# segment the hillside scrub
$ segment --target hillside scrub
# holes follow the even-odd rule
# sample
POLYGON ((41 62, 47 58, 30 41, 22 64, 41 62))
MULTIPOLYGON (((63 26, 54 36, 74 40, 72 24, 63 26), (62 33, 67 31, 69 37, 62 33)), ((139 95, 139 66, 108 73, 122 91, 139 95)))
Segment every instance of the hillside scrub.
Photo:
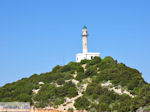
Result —
POLYGON ((128 67, 124 63, 119 63, 111 57, 109 56, 102 59, 100 57, 96 57, 91 60, 82 60, 80 63, 72 62, 64 66, 57 66, 53 68, 51 72, 43 73, 39 75, 35 74, 28 78, 24 78, 15 82, 7 84, 0 88, 0 102, 9 102, 13 101, 26 102, 31 102, 32 105, 43 108, 49 106, 56 108, 61 104, 65 103, 65 98, 72 98, 78 95, 78 91, 80 91, 72 81, 73 80, 78 80, 80 85, 82 85, 85 79, 89 78, 92 80, 88 84, 86 90, 82 92, 82 96, 75 100, 74 106, 79 110, 85 110, 89 111, 93 110, 98 111, 110 111, 115 110, 119 112, 134 112, 141 107, 147 107, 149 110, 150 100, 150 84, 144 81, 141 74, 138 70, 128 67), (113 91, 108 90, 108 88, 100 86, 102 83, 109 81, 115 86, 121 86, 136 97, 133 98, 126 94, 119 95, 113 91), (36 95, 33 93, 33 89, 39 89, 36 95), (82 67, 83 64, 86 64, 85 68, 82 67), (43 82, 42 86, 38 82, 43 82), (76 77, 72 76, 77 73, 76 77))

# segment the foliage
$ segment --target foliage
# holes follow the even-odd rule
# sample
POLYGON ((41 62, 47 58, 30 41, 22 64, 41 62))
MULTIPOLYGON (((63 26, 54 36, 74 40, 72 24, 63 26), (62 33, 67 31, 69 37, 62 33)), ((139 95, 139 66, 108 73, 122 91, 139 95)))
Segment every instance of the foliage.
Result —
POLYGON ((69 112, 73 112, 73 108, 69 108, 68 110, 69 112))
POLYGON ((57 84, 60 85, 64 84, 65 82, 66 81, 62 78, 58 79, 57 80, 57 84))
POLYGON ((78 95, 78 90, 75 85, 71 80, 74 79, 78 80, 80 84, 85 83, 84 80, 88 78, 92 80, 88 85, 86 89, 87 90, 83 92, 83 96, 76 99, 74 104, 77 109, 82 110, 92 110, 100 112, 103 111, 108 111, 129 112, 135 112, 138 108, 143 107, 148 107, 145 109, 149 110, 150 100, 150 84, 144 81, 141 74, 138 70, 128 67, 124 63, 119 63, 111 57, 109 56, 103 59, 96 57, 91 60, 82 60, 80 63, 72 62, 64 66, 57 66, 53 68, 51 72, 43 73, 39 75, 34 73, 31 77, 22 79, 12 83, 4 85, 3 87, 0 87, 0 102, 9 102, 14 101, 27 102, 31 102, 32 105, 43 108, 46 106, 57 106, 64 103, 66 97, 72 98, 78 95), (134 95, 137 97, 132 98, 126 94, 120 95, 101 86, 101 82, 109 81, 115 86, 120 86, 124 88, 134 95), (33 94, 33 89, 40 89, 37 94, 33 94), (86 64, 86 69, 85 67, 85 71, 81 65, 86 64), (39 82, 43 82, 44 84, 40 86, 39 82), (75 78, 73 77, 77 72, 77 76, 75 78))
POLYGON ((82 110, 87 109, 90 104, 90 102, 86 99, 88 98, 82 97, 78 97, 80 98, 76 99, 74 106, 79 110, 82 110))
POLYGON ((97 64, 101 62, 101 58, 99 57, 93 57, 95 58, 90 61, 89 62, 88 64, 87 62, 87 67, 97 64))

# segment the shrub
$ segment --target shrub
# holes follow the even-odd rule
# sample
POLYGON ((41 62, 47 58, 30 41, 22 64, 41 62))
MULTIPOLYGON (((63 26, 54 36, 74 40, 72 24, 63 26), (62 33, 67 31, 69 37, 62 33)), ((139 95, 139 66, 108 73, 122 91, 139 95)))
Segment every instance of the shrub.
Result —
POLYGON ((55 102, 55 105, 59 105, 64 103, 64 98, 57 98, 55 102))
POLYGON ((77 75, 76 80, 80 81, 85 78, 88 77, 84 74, 86 73, 78 72, 77 75))
POLYGON ((89 62, 90 60, 83 59, 85 60, 81 60, 80 64, 85 64, 89 62))
POLYGON ((68 110, 69 112, 73 112, 73 108, 69 108, 68 110))
POLYGON ((74 97, 78 95, 77 89, 72 87, 71 86, 68 90, 68 95, 67 96, 71 98, 72 97, 74 97))
POLYGON ((93 65, 97 64, 101 62, 101 58, 99 57, 94 57, 94 59, 93 59, 88 62, 86 67, 88 68, 89 67, 93 65))
POLYGON ((114 64, 118 64, 117 63, 112 57, 108 56, 106 57, 102 60, 102 62, 114 64))
POLYGON ((86 90, 86 92, 89 96, 90 95, 94 94, 95 90, 94 92, 95 88, 96 87, 92 86, 89 85, 86 90))
POLYGON ((76 70, 79 65, 80 67, 80 64, 75 62, 71 62, 67 65, 70 66, 71 70, 76 70))
POLYGON ((66 65, 61 68, 61 72, 67 72, 71 70, 71 67, 68 65, 66 65))
POLYGON ((55 66, 52 70, 52 72, 57 72, 61 67, 62 66, 59 65, 55 66))
POLYGON ((79 110, 89 109, 88 108, 88 107, 90 104, 90 103, 87 99, 87 97, 86 99, 83 95, 82 97, 79 97, 79 98, 75 100, 75 102, 74 106, 79 110))
POLYGON ((84 70, 82 66, 78 66, 77 68, 77 72, 82 72, 83 74, 84 70))
POLYGON ((61 78, 57 80, 57 84, 60 85, 64 84, 65 82, 66 81, 62 78, 61 78))
POLYGON ((68 75, 65 75, 64 79, 67 80, 72 79, 74 77, 70 74, 66 74, 68 75))
POLYGON ((97 74, 96 71, 97 68, 94 66, 92 66, 88 68, 85 73, 86 76, 92 76, 97 74))

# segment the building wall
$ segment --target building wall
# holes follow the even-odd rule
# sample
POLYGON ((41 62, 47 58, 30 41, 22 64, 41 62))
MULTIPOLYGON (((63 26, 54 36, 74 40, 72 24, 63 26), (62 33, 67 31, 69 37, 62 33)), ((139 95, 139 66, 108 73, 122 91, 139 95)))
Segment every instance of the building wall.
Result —
POLYGON ((85 53, 80 53, 76 55, 76 62, 81 62, 81 60, 88 59, 86 60, 90 60, 97 56, 98 57, 101 55, 98 53, 89 53, 83 54, 85 53))
POLYGON ((83 45, 83 53, 88 53, 88 50, 87 43, 88 45, 87 40, 87 36, 83 36, 82 39, 83 43, 82 41, 83 45))

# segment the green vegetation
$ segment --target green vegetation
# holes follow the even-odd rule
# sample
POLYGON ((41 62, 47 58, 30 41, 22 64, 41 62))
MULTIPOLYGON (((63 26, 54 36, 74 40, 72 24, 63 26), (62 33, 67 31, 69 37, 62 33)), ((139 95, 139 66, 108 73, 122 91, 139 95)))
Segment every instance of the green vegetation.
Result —
POLYGON ((68 98, 75 97, 77 94, 78 96, 77 90, 74 84, 71 81, 66 83, 65 82, 64 86, 57 87, 53 84, 48 84, 48 83, 43 85, 38 93, 38 95, 37 93, 34 97, 34 101, 35 101, 39 102, 35 104, 37 105, 35 106, 40 107, 44 107, 48 105, 49 104, 51 104, 51 106, 56 106, 60 104, 64 103, 64 97, 70 97, 68 98))
POLYGON ((75 105, 75 106, 78 110, 82 110, 86 109, 87 111, 89 104, 90 106, 90 103, 86 97, 79 97, 76 101, 74 105, 75 105))
MULTIPOLYGON (((106 57, 103 59, 96 57, 91 60, 82 60, 80 63, 72 62, 64 66, 57 65, 51 72, 43 73, 39 75, 35 74, 28 78, 24 78, 15 82, 6 85, 0 88, 0 102, 20 101, 21 102, 29 102, 37 107, 41 107, 50 106, 57 107, 65 102, 65 97, 72 98, 78 95, 78 89, 76 85, 70 80, 74 79, 79 81, 79 85, 82 85, 84 83, 89 83, 85 91, 83 91, 83 95, 75 100, 74 106, 79 110, 97 111, 99 112, 104 111, 108 111, 129 112, 134 112, 141 107, 145 107, 145 110, 150 110, 150 84, 144 81, 141 74, 138 70, 128 67, 124 63, 119 63, 111 57, 106 57), (114 86, 121 86, 136 97, 133 98, 126 94, 119 95, 113 91, 108 90, 108 88, 100 86, 102 85, 100 84, 109 80, 114 86), (87 78, 91 79, 91 82, 85 81, 87 78), (34 90, 39 90, 37 94, 32 91, 34 90), (86 64, 85 70, 81 65, 86 64), (43 82, 45 84, 40 84, 39 82, 43 82), (78 75, 75 78, 74 75, 78 75)), ((73 111, 73 109, 71 108, 68 110, 73 111)))

